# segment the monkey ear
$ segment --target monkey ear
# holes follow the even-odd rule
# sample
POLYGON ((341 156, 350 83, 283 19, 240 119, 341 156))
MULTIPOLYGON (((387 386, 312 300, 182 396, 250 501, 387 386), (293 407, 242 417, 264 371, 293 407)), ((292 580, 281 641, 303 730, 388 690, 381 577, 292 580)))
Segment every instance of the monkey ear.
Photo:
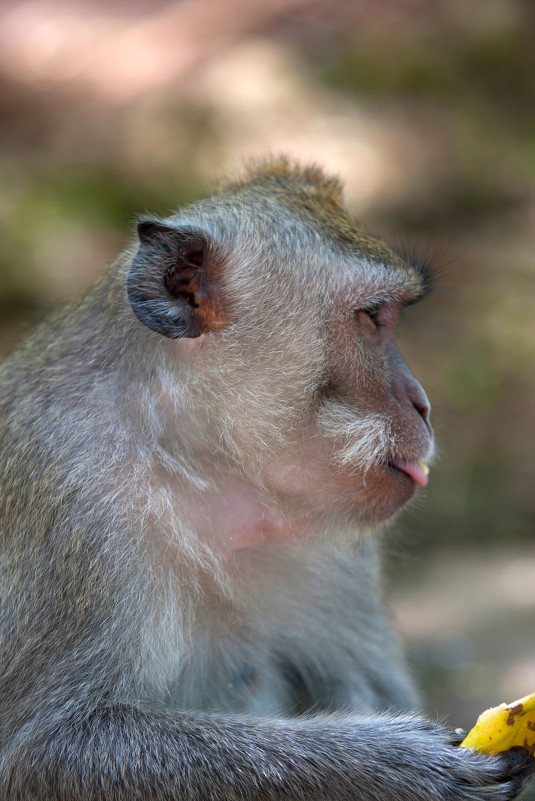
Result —
POLYGON ((194 338, 221 325, 221 315, 214 297, 213 274, 213 260, 210 254, 210 244, 205 234, 188 227, 175 228, 156 221, 148 220, 138 223, 139 249, 133 261, 128 278, 127 286, 128 296, 133 310, 140 321, 154 331, 170 338, 194 338))

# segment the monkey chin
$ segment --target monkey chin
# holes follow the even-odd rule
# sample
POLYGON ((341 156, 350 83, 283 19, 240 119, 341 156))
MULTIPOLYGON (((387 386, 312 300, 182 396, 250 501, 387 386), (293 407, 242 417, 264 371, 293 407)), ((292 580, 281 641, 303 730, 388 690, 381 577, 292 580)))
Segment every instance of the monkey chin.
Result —
POLYGON ((360 472, 346 466, 342 469, 311 472, 303 483, 297 480, 298 470, 284 474, 286 489, 292 488, 290 494, 284 494, 280 482, 277 488, 275 503, 267 503, 256 516, 245 516, 240 521, 240 526, 234 526, 229 538, 233 550, 270 543, 303 544, 317 540, 338 544, 354 542, 362 535, 393 521, 402 510, 414 497, 418 483, 406 472, 388 463, 381 463, 360 472))
POLYGON ((352 527, 356 533, 378 527, 390 521, 413 499, 418 488, 427 485, 427 469, 422 462, 408 462, 397 459, 376 462, 363 468, 350 463, 339 464, 331 452, 323 459, 303 459, 293 463, 275 463, 270 467, 267 484, 272 494, 273 504, 268 501, 271 514, 263 515, 263 541, 274 540, 290 542, 314 540, 326 530, 333 531, 333 522, 347 530, 352 527))
POLYGON ((369 530, 392 522, 408 503, 412 501, 417 493, 418 483, 410 474, 388 463, 381 463, 357 475, 348 473, 342 483, 338 474, 338 498, 332 500, 329 511, 331 515, 337 508, 347 524, 351 522, 358 531, 369 530))

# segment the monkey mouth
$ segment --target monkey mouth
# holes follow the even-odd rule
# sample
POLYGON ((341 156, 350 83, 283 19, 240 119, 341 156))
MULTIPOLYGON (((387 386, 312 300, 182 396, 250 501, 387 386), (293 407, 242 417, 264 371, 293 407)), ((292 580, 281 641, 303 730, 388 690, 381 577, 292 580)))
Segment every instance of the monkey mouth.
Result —
POLYGON ((429 468, 427 464, 423 462, 416 463, 410 463, 400 460, 388 461, 388 466, 393 469, 406 474, 417 484, 422 487, 427 486, 428 482, 429 468))

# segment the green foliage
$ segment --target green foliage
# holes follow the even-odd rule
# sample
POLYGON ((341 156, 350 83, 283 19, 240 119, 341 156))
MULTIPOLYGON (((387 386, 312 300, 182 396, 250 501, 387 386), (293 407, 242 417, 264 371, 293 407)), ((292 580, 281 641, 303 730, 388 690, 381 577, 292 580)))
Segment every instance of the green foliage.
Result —
POLYGON ((403 95, 455 103, 492 101, 532 116, 535 87, 535 77, 531 43, 527 36, 525 41, 509 31, 499 31, 491 34, 452 40, 444 36, 441 40, 385 36, 363 40, 359 39, 350 47, 324 65, 320 75, 325 84, 339 91, 356 93, 369 97, 403 95))

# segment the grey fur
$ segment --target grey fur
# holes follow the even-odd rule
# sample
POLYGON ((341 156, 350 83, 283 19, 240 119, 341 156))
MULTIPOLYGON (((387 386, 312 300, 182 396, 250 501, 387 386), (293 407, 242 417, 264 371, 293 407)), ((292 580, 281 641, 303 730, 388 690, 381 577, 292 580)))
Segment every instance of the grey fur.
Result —
MULTIPOLYGON (((354 305, 417 290, 418 276, 357 226, 348 247, 348 223, 324 222, 309 213, 309 198, 314 191, 328 210, 337 185, 280 164, 164 221, 171 228, 200 231, 218 247, 213 256, 225 264, 225 291, 233 318, 198 350, 142 327, 127 300, 127 278, 143 269, 134 243, 86 296, 43 323, 4 364, 0 373, 0 600, 0 801, 272 801, 391 801, 505 801, 515 797, 525 783, 529 762, 525 755, 480 756, 454 747, 451 732, 412 713, 418 702, 383 604, 373 514, 334 508, 315 499, 310 519, 319 532, 312 542, 273 542, 233 551, 218 539, 218 517, 201 504, 204 497, 223 510, 228 487, 254 486, 253 496, 291 520, 296 501, 286 502, 270 482, 269 465, 305 452, 311 408, 325 442, 338 449, 332 468, 369 472, 397 446, 414 455, 427 441, 423 433, 408 434, 382 409, 369 409, 361 396, 322 396, 328 362, 325 329, 333 286, 354 305)), ((357 342, 354 355, 359 371, 383 388, 385 367, 371 364, 357 342)), ((423 425, 413 413, 415 433, 423 425)))

